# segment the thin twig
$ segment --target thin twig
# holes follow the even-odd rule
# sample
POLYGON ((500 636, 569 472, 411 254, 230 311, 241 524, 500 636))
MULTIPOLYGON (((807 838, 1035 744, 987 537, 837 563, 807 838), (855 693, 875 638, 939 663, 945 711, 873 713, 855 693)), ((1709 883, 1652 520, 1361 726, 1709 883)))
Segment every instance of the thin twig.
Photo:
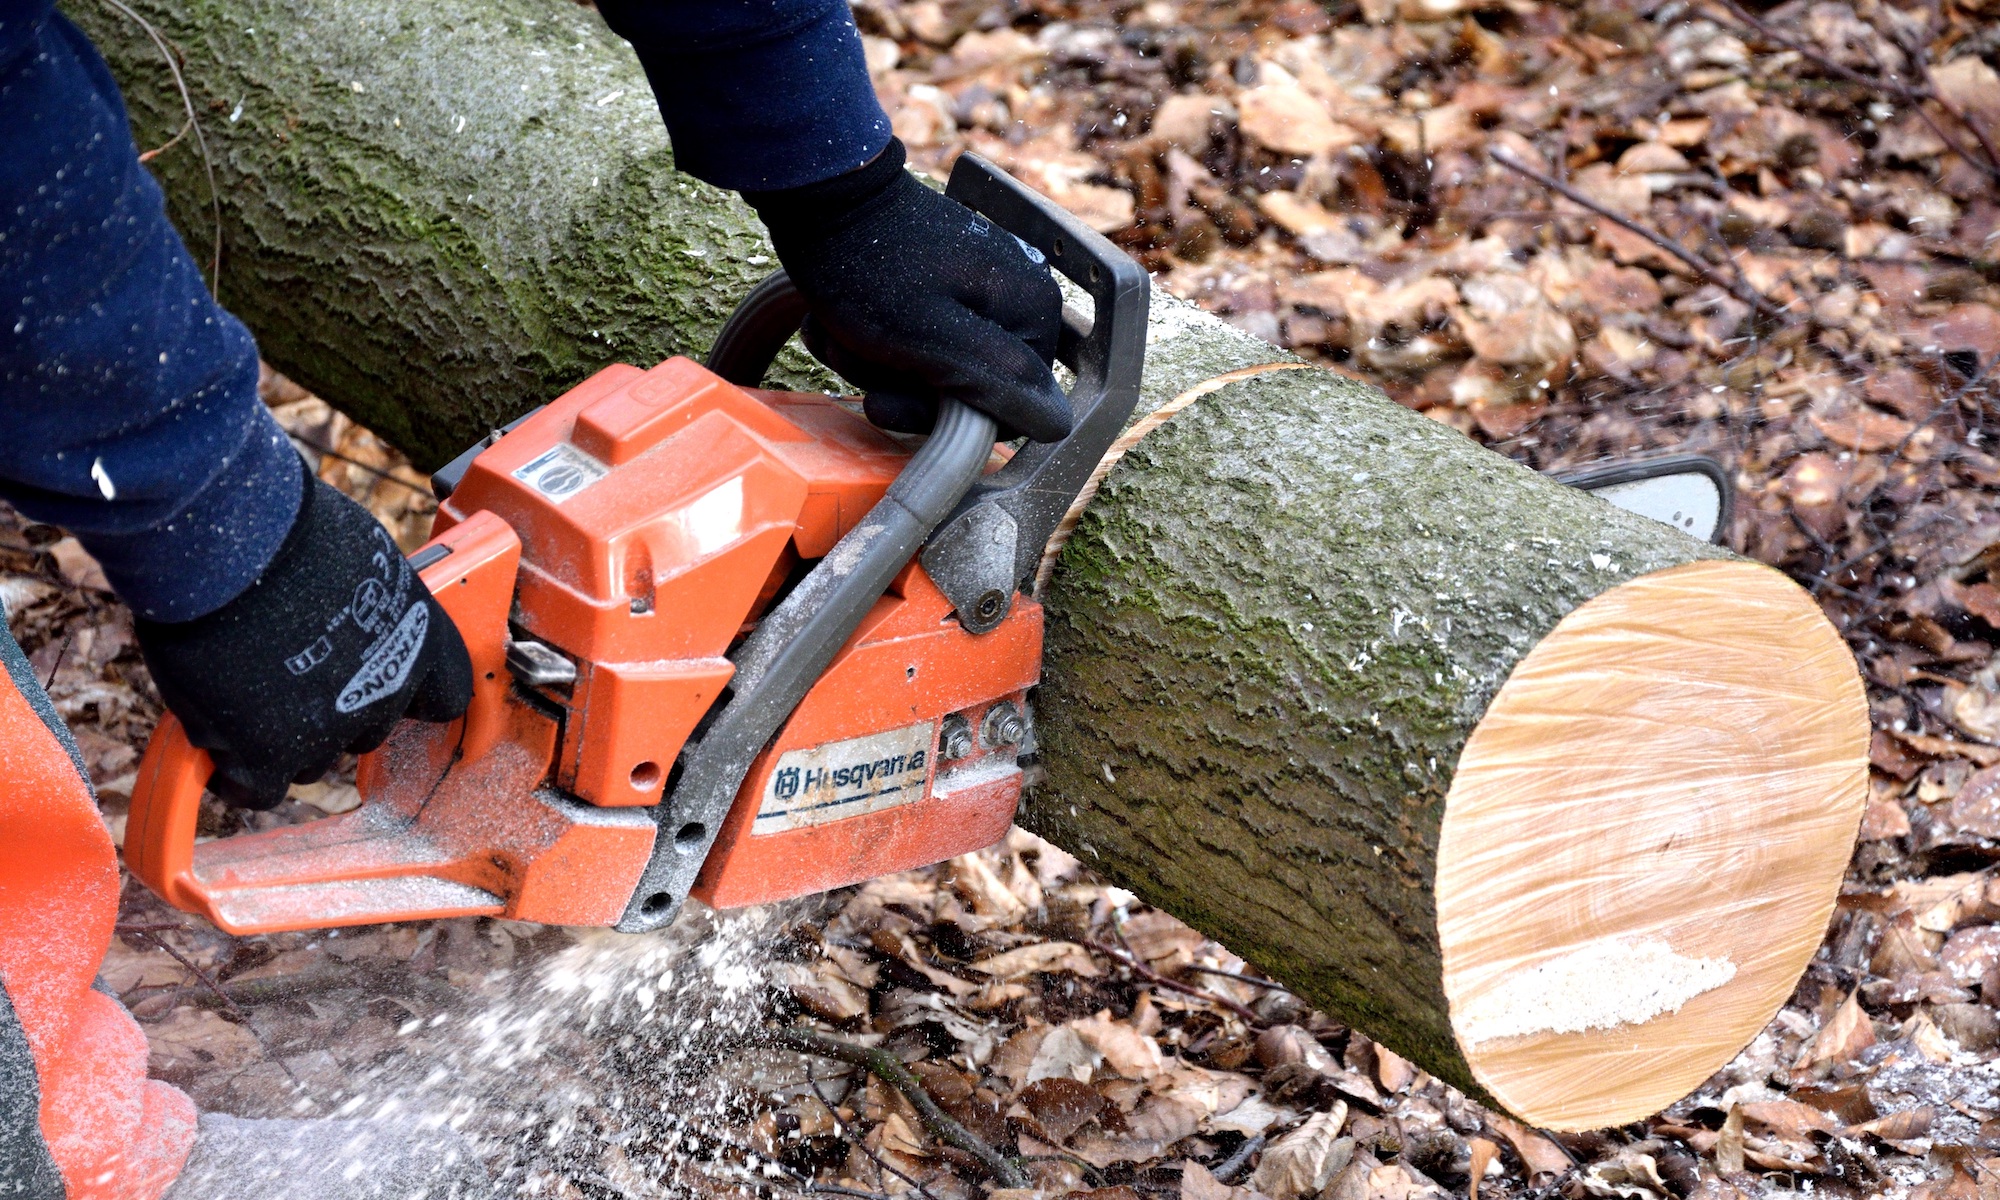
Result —
POLYGON ((155 934, 148 932, 137 935, 173 958, 189 972, 191 976, 217 997, 227 1012, 240 1024, 254 1029, 247 1015, 217 982, 206 971, 169 943, 155 934))
MULTIPOLYGON (((868 1148, 868 1137, 853 1143, 847 1137, 848 1124, 836 1114, 834 1118, 834 1132, 840 1135, 840 1145, 857 1147, 876 1168, 876 1178, 881 1179, 884 1171, 915 1188, 917 1196, 924 1196, 924 1200, 938 1200, 922 1182, 891 1166, 886 1159, 868 1148)), ((812 1059, 806 1060, 806 1082, 812 1085, 812 1092, 829 1112, 834 1112, 834 1104, 820 1088, 820 1078, 812 1069, 812 1059)), ((847 1091, 839 1095, 844 1101, 854 1089, 854 1080, 850 1078, 847 1091)))
POLYGON ((1092 950, 1114 959, 1146 981, 1169 990, 1199 998, 1223 1007, 1254 1025, 1261 1020, 1253 1010, 1233 999, 1175 980, 1156 971, 1133 956, 1129 956, 1116 948, 1086 938, 1081 944, 1092 950))
POLYGON ((213 234, 210 282, 211 298, 219 300, 219 273, 222 244, 222 218, 212 159, 196 115, 196 110, 174 51, 157 29, 121 0, 103 0, 106 4, 140 26, 164 58, 183 102, 188 126, 192 127, 206 176, 213 222, 213 234))
POLYGON ((808 1194, 828 1194, 863 1198, 863 1200, 892 1200, 887 1194, 831 1184, 815 1183, 802 1184, 798 1190, 808 1194))
POLYGON ((1920 64, 1926 76, 1925 88, 1914 88, 1886 74, 1872 77, 1857 71, 1808 43, 1793 37, 1762 20, 1742 7, 1736 0, 1715 0, 1737 20, 1760 36, 1790 49, 1836 75, 1858 85, 1884 92, 1910 105, 1951 151, 1987 174, 2000 178, 2000 151, 1982 129, 1953 104, 1936 92, 1927 64, 1920 64), (1986 158, 1982 162, 1951 137, 1922 106, 1925 100, 1932 101, 1968 130, 1979 143, 1986 158))
POLYGON ((1236 1152, 1210 1172, 1219 1183, 1229 1184, 1247 1167, 1251 1159, 1263 1146, 1267 1140, 1266 1135, 1260 1133, 1246 1140, 1236 1152))
POLYGON ((974 1156, 1003 1187, 1030 1187, 1033 1181, 1015 1161, 1003 1155, 939 1108, 922 1085, 895 1056, 879 1048, 863 1047, 796 1025, 775 1030, 776 1039, 793 1049, 861 1067, 898 1090, 911 1103, 925 1129, 941 1141, 974 1156))
POLYGON ((74 634, 70 633, 65 636, 46 678, 43 683, 44 693, 50 689, 74 639, 74 634))
POLYGON ((1625 217, 1568 185, 1528 166, 1502 148, 1489 149, 1489 156, 1501 165, 1522 175, 1573 202, 1635 234, 1690 267, 1705 279, 1773 319, 1785 324, 1795 323, 1795 317, 1746 284, 1739 284, 1710 264, 1649 227, 1625 217))
POLYGON ((174 147, 195 127, 191 120, 184 123, 180 130, 171 138, 160 146, 141 152, 138 156, 138 163, 145 164, 174 147))
POLYGON ((1258 978, 1218 968, 1197 964, 1189 964, 1185 970, 1233 980, 1264 989, 1292 994, 1290 989, 1277 981, 1258 978))
POLYGON ((394 483, 428 498, 434 494, 428 487, 413 484, 388 472, 332 449, 325 448, 300 435, 290 434, 290 441, 315 453, 331 458, 364 471, 386 481, 394 483))
MULTIPOLYGON (((265 1045, 262 1034, 220 984, 202 968, 156 933, 140 933, 136 935, 171 956, 208 990, 216 996, 233 1019, 251 1034, 268 1058, 270 1049, 265 1045)), ((296 1087, 304 1087, 303 1083, 283 1059, 272 1059, 296 1087)))

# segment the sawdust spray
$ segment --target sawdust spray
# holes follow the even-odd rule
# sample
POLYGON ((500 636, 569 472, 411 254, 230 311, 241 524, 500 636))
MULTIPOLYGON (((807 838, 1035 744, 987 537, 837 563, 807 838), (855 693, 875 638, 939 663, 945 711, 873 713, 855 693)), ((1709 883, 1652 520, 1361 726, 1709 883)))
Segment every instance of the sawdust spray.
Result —
POLYGON ((404 1023, 401 1047, 349 1082, 347 1095, 331 1115, 455 1129, 470 1140, 494 1174, 501 1196, 630 1197, 634 1200, 739 1193, 759 1169, 731 1151, 730 1128, 739 1124, 748 1098, 738 1066, 756 1057, 753 1034, 763 1018, 766 969, 775 940, 803 915, 801 902, 716 913, 692 902, 672 928, 643 936, 596 930, 570 931, 571 943, 519 968, 496 992, 404 1023))

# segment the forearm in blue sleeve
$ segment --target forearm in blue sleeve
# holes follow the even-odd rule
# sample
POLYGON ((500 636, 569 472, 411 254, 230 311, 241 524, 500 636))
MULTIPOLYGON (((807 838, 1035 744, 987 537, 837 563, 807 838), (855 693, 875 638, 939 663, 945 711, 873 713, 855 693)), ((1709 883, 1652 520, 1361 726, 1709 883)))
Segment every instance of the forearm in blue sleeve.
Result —
POLYGON ((210 298, 199 270, 165 215, 161 191, 138 159, 121 99, 107 68, 85 38, 44 0, 0 0, 0 496, 32 519, 67 528, 98 558, 115 590, 140 614, 160 621, 190 620, 223 605, 256 579, 286 536, 302 493, 302 464, 256 393, 258 354, 249 332, 210 298))
POLYGON ((678 169, 719 186, 740 191, 771 191, 824 181, 864 165, 887 145, 891 127, 872 89, 860 38, 846 0, 599 0, 598 8, 613 30, 631 42, 646 70, 673 143, 678 169))

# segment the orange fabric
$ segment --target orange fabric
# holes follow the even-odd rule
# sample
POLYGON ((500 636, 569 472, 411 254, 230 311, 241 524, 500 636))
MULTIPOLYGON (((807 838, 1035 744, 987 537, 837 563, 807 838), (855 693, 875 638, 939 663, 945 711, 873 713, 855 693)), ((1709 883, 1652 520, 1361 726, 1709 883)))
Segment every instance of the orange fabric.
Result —
POLYGON ((90 990, 116 923, 119 880, 115 850, 86 784, 62 746, 27 700, 0 676, 0 975, 31 1050, 41 1083, 41 1130, 67 1186, 69 1200, 155 1200, 183 1165, 194 1140, 194 1109, 184 1095, 145 1079, 147 1055, 143 1032, 115 1000, 90 990))

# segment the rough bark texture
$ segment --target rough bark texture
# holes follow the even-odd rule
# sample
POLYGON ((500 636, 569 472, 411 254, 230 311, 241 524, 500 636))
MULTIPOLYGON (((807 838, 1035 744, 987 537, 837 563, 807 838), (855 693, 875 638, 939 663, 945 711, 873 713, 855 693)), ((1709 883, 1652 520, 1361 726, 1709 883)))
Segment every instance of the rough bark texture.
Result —
MULTIPOLYGON (((1619 582, 1721 552, 1544 479, 1347 379, 1311 369, 1255 375, 1195 404, 1145 440, 1113 471, 1068 544, 1050 587, 1048 645, 1037 715, 1049 780, 1033 797, 1021 821, 1442 1077, 1476 1092, 1449 1028, 1431 890, 1440 821, 1459 750, 1515 664, 1571 610, 1619 582)), ((1199 378, 1235 368, 1233 337, 1178 315, 1197 328, 1160 342, 1154 368, 1199 378)))
MULTIPOLYGON (((176 50, 205 134, 222 205, 221 301, 254 329, 266 360, 406 450, 422 469, 434 469, 491 429, 614 361, 654 362, 676 352, 701 352, 740 295, 776 265, 755 216, 735 197, 675 172, 664 129, 637 60, 593 12, 559 0, 315 0, 129 0, 176 50)), ((141 28, 102 0, 65 0, 63 10, 96 41, 124 88, 140 148, 163 145, 184 123, 183 103, 162 56, 141 28)), ((210 261, 215 231, 199 150, 191 136, 154 160, 176 222, 199 261, 210 261)))
MULTIPOLYGON (((1474 1088, 1448 1026, 1430 887, 1440 819, 1460 748, 1513 665, 1572 608, 1633 576, 1721 553, 1542 479, 1360 385, 1319 370, 1282 370, 1235 382, 1177 416, 1125 458, 1085 516, 1054 577, 1041 725, 1049 776, 1022 820, 1444 1078, 1474 1088)), ((672 352, 700 352, 730 305, 770 264, 754 220, 734 198, 676 175, 637 63, 592 14, 556 0, 135 1, 181 52, 224 194, 222 298, 253 327, 272 362, 433 467, 492 426, 616 359, 648 364, 672 352)), ((1212 377, 1286 356, 1186 306, 1157 298, 1143 412, 1212 377)), ((126 85, 142 145, 163 142, 179 124, 179 98, 148 39, 99 0, 68 0, 126 85)), ((156 163, 198 256, 209 246, 207 191, 198 159, 184 143, 156 163)))

